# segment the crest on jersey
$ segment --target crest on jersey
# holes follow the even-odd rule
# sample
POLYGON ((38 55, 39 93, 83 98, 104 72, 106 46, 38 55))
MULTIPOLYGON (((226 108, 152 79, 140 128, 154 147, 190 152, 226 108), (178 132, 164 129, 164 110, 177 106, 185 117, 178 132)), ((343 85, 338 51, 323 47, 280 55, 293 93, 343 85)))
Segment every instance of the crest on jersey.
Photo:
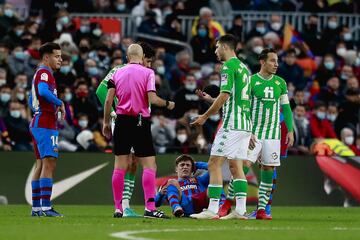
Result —
POLYGON ((260 82, 256 82, 255 85, 255 86, 260 85, 262 84, 260 82))
POLYGON ((229 68, 227 66, 222 66, 224 67, 221 69, 226 70, 229 68))
POLYGON ((271 155, 271 157, 274 159, 272 160, 276 160, 278 157, 278 156, 276 152, 273 152, 271 155))
POLYGON ((228 74, 221 74, 221 84, 223 85, 227 85, 228 78, 228 74))
POLYGON ((40 79, 40 80, 47 81, 48 81, 48 74, 46 73, 42 73, 40 79))
POLYGON ((276 80, 275 83, 278 85, 280 85, 280 82, 276 80))

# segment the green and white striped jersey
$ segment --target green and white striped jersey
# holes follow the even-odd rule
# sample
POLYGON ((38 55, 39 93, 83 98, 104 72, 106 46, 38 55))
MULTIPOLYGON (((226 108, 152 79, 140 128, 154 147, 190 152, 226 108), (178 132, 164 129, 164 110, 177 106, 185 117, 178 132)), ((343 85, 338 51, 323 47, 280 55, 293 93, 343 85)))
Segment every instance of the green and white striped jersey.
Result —
POLYGON ((280 139, 280 109, 281 105, 285 104, 289 104, 287 93, 287 86, 285 80, 280 77, 276 75, 272 75, 271 79, 265 79, 258 73, 251 76, 250 82, 251 88, 251 117, 253 126, 252 129, 252 133, 259 139, 280 139))
POLYGON ((112 78, 116 71, 126 65, 124 64, 120 64, 122 65, 118 65, 111 69, 102 81, 101 83, 103 83, 107 85, 107 83, 111 78, 112 80, 112 78))
POLYGON ((226 129, 236 130, 251 131, 250 100, 249 93, 250 95, 250 73, 248 69, 238 58, 234 57, 225 62, 222 67, 221 72, 221 80, 220 91, 229 93, 230 96, 223 106, 223 128, 226 129))

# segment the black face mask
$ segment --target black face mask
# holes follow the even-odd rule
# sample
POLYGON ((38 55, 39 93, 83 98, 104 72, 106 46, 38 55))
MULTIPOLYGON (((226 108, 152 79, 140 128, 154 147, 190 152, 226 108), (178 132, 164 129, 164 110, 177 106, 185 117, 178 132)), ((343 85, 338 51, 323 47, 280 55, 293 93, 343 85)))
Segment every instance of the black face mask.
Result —
POLYGON ((89 51, 89 47, 85 46, 82 46, 80 47, 79 48, 82 53, 88 52, 89 51))
POLYGON ((102 55, 98 55, 99 58, 102 62, 104 60, 106 56, 102 55))
POLYGON ((314 32, 317 31, 317 25, 315 24, 310 24, 309 27, 310 31, 314 32))

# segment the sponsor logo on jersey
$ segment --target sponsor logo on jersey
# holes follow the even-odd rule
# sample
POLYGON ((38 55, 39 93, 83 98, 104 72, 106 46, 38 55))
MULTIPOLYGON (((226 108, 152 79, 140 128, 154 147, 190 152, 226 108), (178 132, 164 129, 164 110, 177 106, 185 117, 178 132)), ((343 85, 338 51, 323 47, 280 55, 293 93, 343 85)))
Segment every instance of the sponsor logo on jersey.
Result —
POLYGON ((273 152, 271 155, 271 157, 274 159, 272 160, 276 160, 278 157, 278 156, 276 152, 273 152))
POLYGON ((48 74, 46 73, 42 73, 40 77, 40 80, 47 81, 48 81, 48 74))
POLYGON ((182 187, 180 187, 182 191, 193 189, 197 189, 198 188, 197 185, 189 184, 191 185, 180 186, 182 187))
POLYGON ((255 85, 255 86, 260 85, 262 84, 260 82, 256 82, 255 85))

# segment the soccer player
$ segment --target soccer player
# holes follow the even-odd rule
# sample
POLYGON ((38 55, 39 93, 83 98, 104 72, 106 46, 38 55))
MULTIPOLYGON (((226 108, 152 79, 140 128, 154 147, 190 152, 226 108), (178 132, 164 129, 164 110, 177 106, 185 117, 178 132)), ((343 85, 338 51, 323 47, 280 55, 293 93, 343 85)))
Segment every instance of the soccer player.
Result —
MULTIPOLYGON (((207 192, 209 181, 209 173, 206 171, 200 175, 195 177, 193 174, 197 169, 201 169, 208 170, 208 164, 204 162, 195 162, 193 158, 189 155, 183 154, 176 158, 175 162, 178 179, 172 179, 168 180, 165 186, 161 187, 158 192, 155 199, 156 206, 159 207, 165 199, 167 199, 172 209, 173 215, 177 217, 189 216, 194 213, 198 213, 208 206, 207 192)), ((222 205, 225 199, 225 196, 222 192, 220 205, 222 205)))
POLYGON ((155 75, 153 70, 142 66, 143 60, 143 51, 140 45, 136 44, 131 44, 127 50, 127 55, 129 63, 116 71, 113 77, 108 83, 108 91, 104 108, 103 133, 107 138, 111 138, 110 115, 111 107, 114 101, 115 93, 118 100, 116 111, 117 115, 115 125, 113 138, 114 146, 115 162, 113 176, 113 182, 120 188, 113 188, 116 212, 122 215, 122 208, 121 204, 124 187, 124 181, 126 170, 128 166, 128 157, 133 147, 135 156, 143 166, 143 170, 142 183, 144 192, 145 208, 144 217, 151 218, 168 218, 163 212, 156 209, 155 204, 155 181, 156 171, 155 152, 152 141, 151 130, 149 103, 166 108, 171 110, 175 107, 175 103, 164 100, 160 98, 156 95, 155 80, 155 75))
POLYGON ((56 82, 53 76, 53 71, 59 70, 62 62, 61 53, 61 49, 59 45, 55 43, 46 43, 39 48, 41 60, 33 78, 31 93, 29 104, 34 111, 34 115, 30 125, 30 132, 32 136, 36 158, 36 165, 34 174, 32 180, 32 216, 60 217, 64 216, 53 209, 50 200, 52 192, 53 180, 53 176, 56 166, 58 155, 58 136, 57 123, 58 113, 61 113, 61 117, 65 118, 65 109, 64 104, 57 96, 56 82))
POLYGON ((250 85, 251 83, 251 116, 253 125, 252 130, 252 136, 250 142, 249 160, 254 163, 260 156, 261 162, 261 166, 258 207, 257 208, 256 219, 271 219, 271 215, 266 214, 265 209, 269 201, 269 196, 272 192, 274 171, 275 167, 280 166, 280 138, 281 134, 280 121, 280 108, 284 117, 284 121, 288 131, 285 140, 286 147, 291 147, 294 141, 293 128, 293 124, 292 114, 287 93, 287 86, 285 80, 275 74, 278 67, 278 57, 276 53, 273 49, 264 49, 260 54, 259 59, 261 66, 260 72, 251 76, 250 85))
MULTIPOLYGON (((131 152, 128 157, 128 161, 129 163, 127 171, 126 171, 122 204, 123 213, 122 217, 141 217, 141 215, 137 214, 134 210, 130 208, 130 200, 133 192, 135 181, 135 176, 137 168, 137 162, 135 156, 131 152)), ((96 94, 101 104, 104 106, 104 104, 108 90, 107 85, 108 81, 113 78, 116 71, 126 65, 118 65, 113 68, 106 76, 99 85, 96 91, 96 94)), ((155 55, 153 48, 146 43, 140 41, 139 45, 142 47, 144 55, 142 64, 146 67, 151 67, 152 62, 155 55)), ((118 101, 115 96, 113 105, 111 108, 111 112, 110 114, 112 119, 112 123, 115 123, 116 114, 114 109, 118 101)), ((120 188, 116 184, 116 182, 112 182, 113 191, 114 193, 114 188, 120 188)), ((120 212, 115 212, 113 217, 120 217, 120 212)))
POLYGON ((223 123, 216 135, 211 151, 209 162, 210 183, 208 188, 209 204, 208 208, 200 213, 190 215, 190 217, 201 219, 215 219, 219 218, 218 214, 220 198, 222 190, 222 176, 221 167, 225 160, 228 159, 230 170, 234 180, 234 190, 236 198, 236 208, 228 215, 220 219, 246 219, 245 213, 246 209, 247 181, 242 168, 243 160, 247 160, 247 152, 251 135, 250 98, 249 70, 236 56, 235 50, 237 42, 235 37, 229 34, 223 36, 218 39, 215 52, 219 60, 224 62, 221 71, 221 76, 220 93, 207 111, 196 119, 192 124, 197 125, 203 125, 208 117, 218 112, 221 107, 223 107, 223 123))

